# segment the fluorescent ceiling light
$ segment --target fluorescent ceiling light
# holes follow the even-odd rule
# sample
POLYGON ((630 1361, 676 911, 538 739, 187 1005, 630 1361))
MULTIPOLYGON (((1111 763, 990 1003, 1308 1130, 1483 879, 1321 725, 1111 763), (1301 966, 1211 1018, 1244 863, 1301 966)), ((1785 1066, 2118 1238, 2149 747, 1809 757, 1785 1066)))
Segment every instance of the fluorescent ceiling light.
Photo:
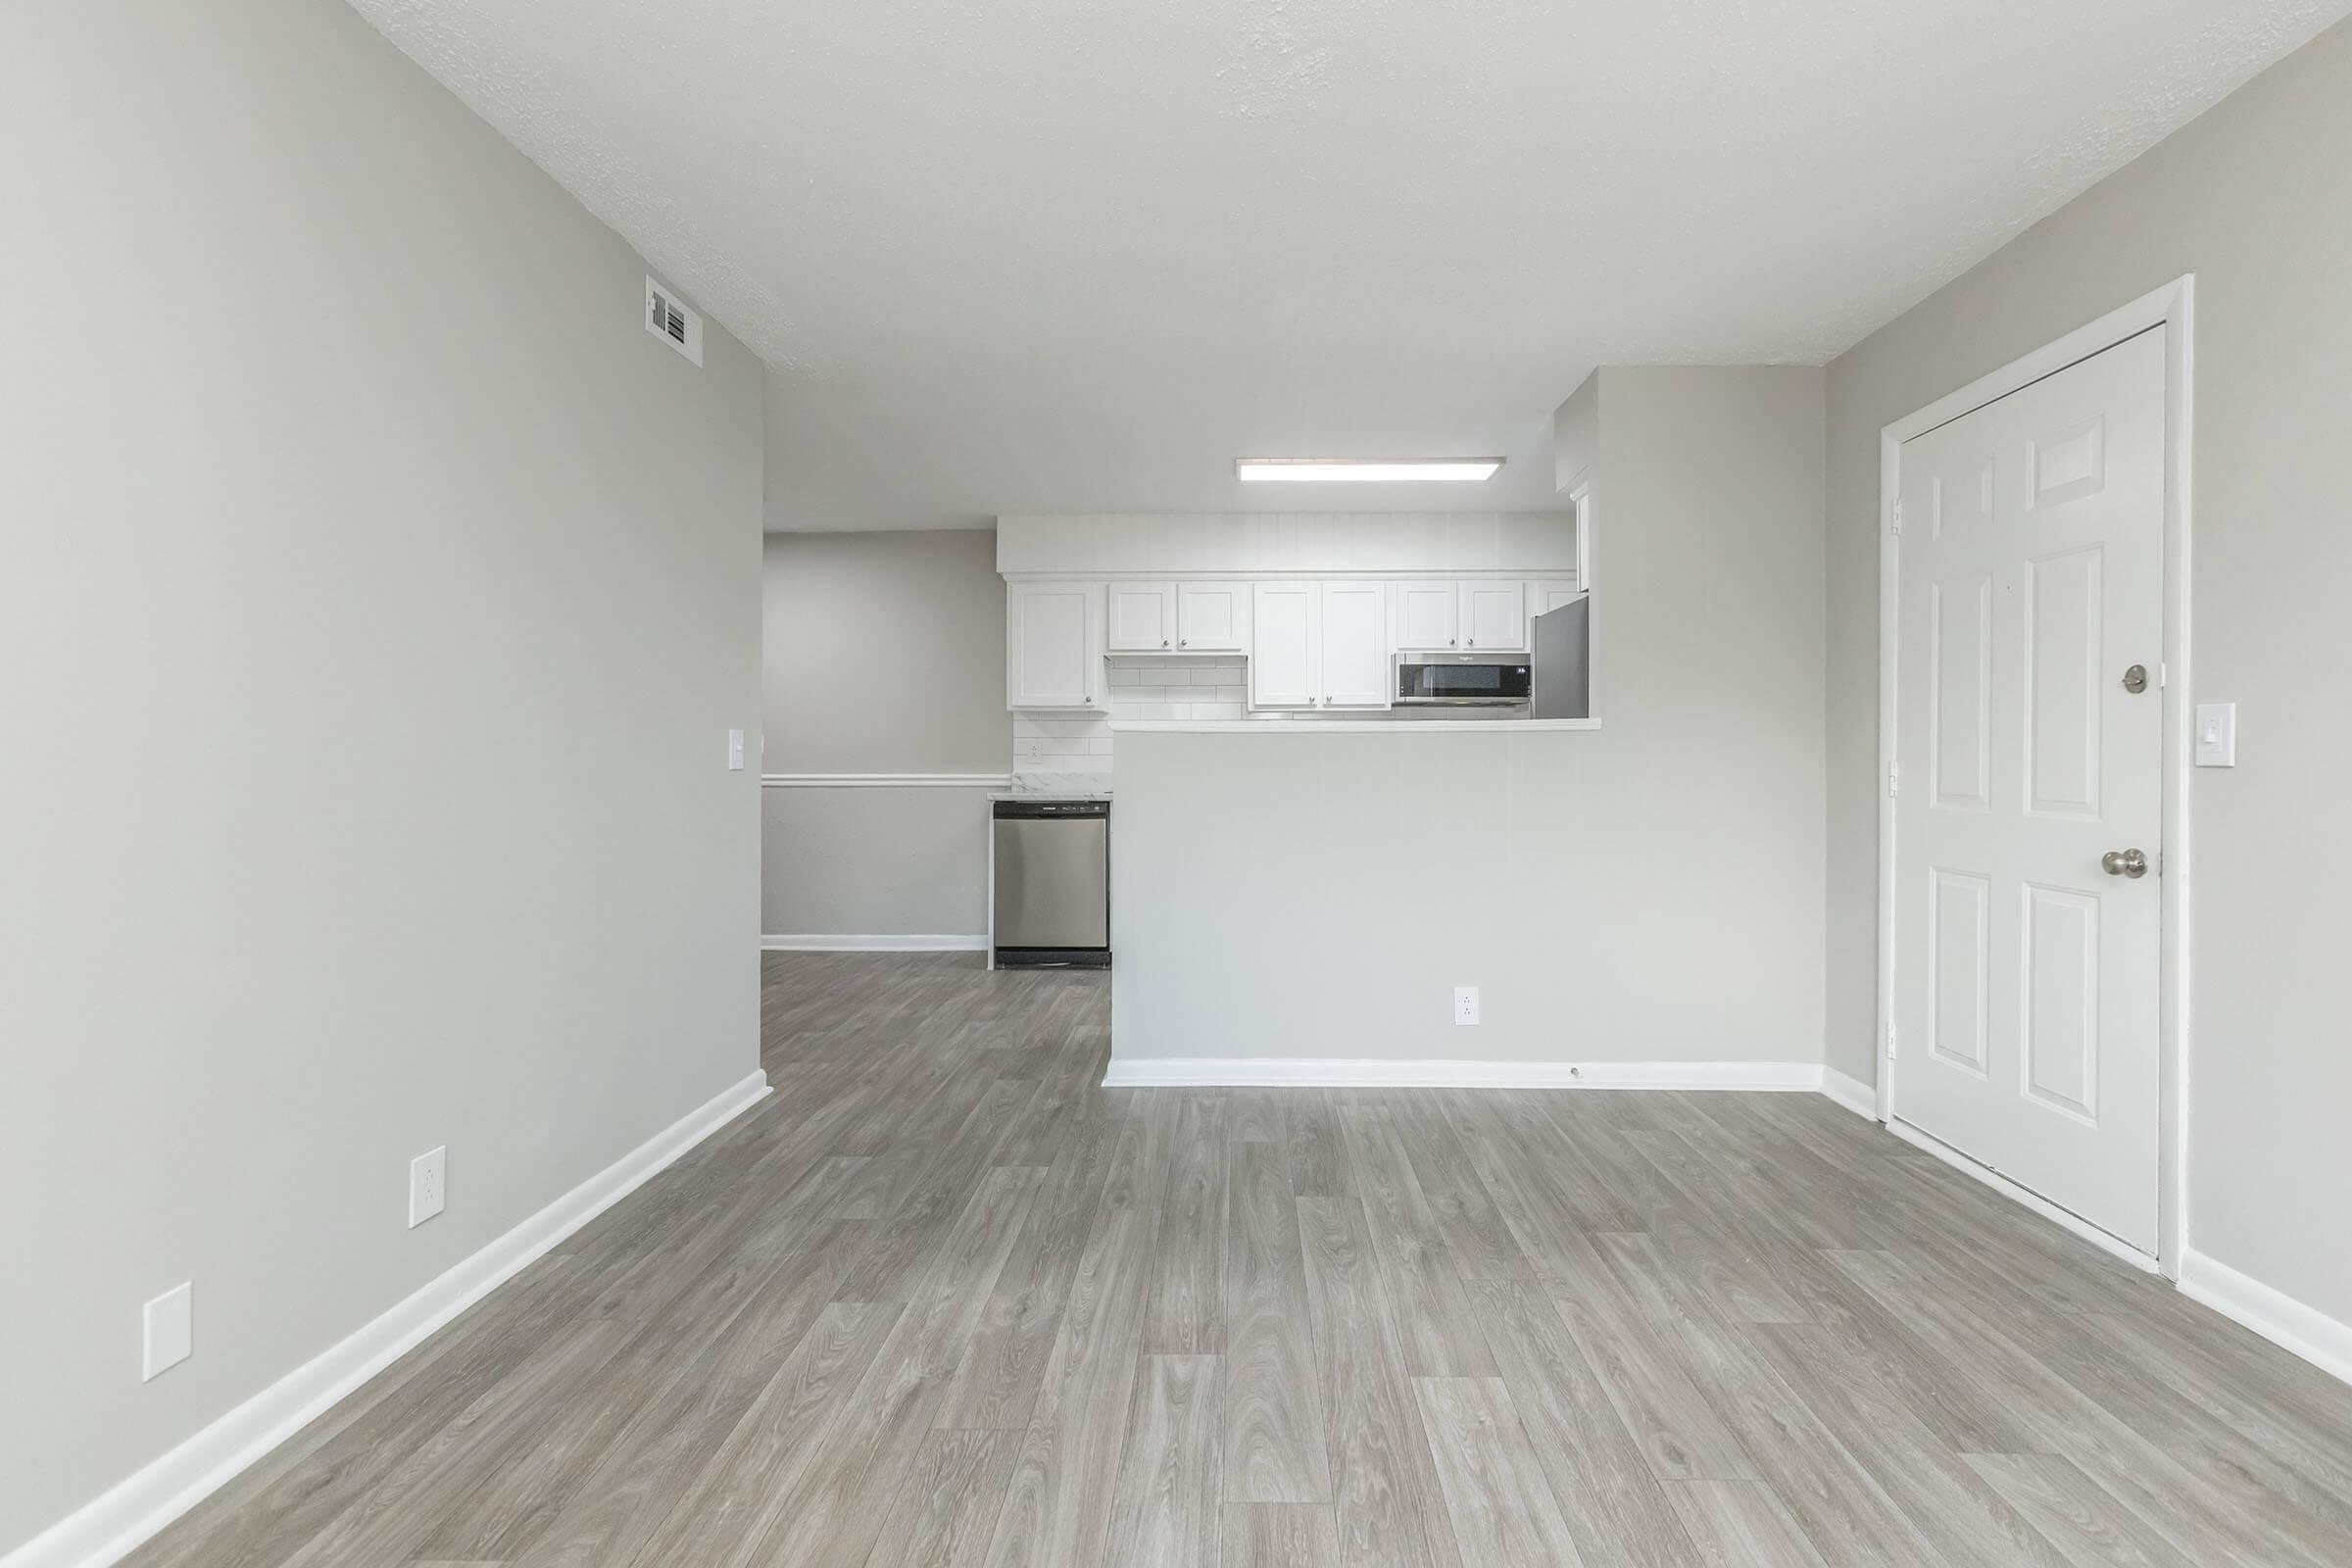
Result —
POLYGON ((1245 482, 1472 482, 1489 479, 1503 466, 1503 458, 1488 458, 1392 461, 1330 459, 1237 459, 1236 477, 1245 482))

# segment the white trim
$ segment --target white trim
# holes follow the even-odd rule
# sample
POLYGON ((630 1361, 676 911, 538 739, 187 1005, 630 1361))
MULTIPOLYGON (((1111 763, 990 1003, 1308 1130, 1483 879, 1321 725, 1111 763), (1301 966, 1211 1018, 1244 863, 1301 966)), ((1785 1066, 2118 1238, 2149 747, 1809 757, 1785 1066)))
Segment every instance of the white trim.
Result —
POLYGON ((2163 828, 2159 999, 2158 1267, 2175 1279, 2188 1250, 2187 1101, 2189 1078, 2189 941, 2191 922, 2188 698, 2191 689, 2190 582, 2193 478, 2194 273, 2184 275, 1881 429, 1881 599, 1879 804, 1878 1118, 1894 1126, 1894 1078, 1887 1047, 1893 1019, 1895 934, 1894 801, 1886 788, 1896 754, 1896 682, 1900 540, 1894 529, 1901 444, 2155 326, 2167 327, 2162 728, 2163 828))
POLYGON ((2158 1272, 2157 1259, 1973 1159, 1926 1132, 1897 1119, 1885 1123, 1888 1132, 2103 1250, 2145 1272, 2158 1272))
POLYGON ((2341 1381, 2352 1383, 2352 1326, 2202 1253, 2190 1251, 2182 1255, 2178 1285, 2182 1294, 2230 1318, 2341 1381))
POLYGON ((101 1568, 124 1556, 402 1355, 770 1092, 764 1072, 755 1071, 514 1227, 318 1356, 273 1383, 166 1453, 0 1558, 0 1568, 101 1568))
POLYGON ((1177 1057, 1140 1058, 1112 1055, 1102 1087, 1411 1087, 1632 1090, 1718 1090, 1814 1092, 1822 1088, 1823 1066, 1806 1062, 1595 1062, 1365 1058, 1177 1057))
POLYGON ((1113 733, 1137 732, 1258 734, 1464 732, 1496 733, 1593 731, 1600 728, 1599 718, 1520 719, 1367 720, 1270 718, 1260 719, 1199 721, 1141 720, 1112 721, 1110 728, 1113 733))
POLYGON ((763 773, 760 778, 761 788, 974 787, 1002 790, 1011 787, 1011 775, 1003 773, 763 773))
POLYGON ((1875 1088, 1834 1068, 1824 1067, 1822 1093, 1837 1103, 1868 1119, 1877 1120, 1877 1093, 1875 1088))
POLYGON ((826 953, 895 953, 979 952, 988 950, 989 940, 985 934, 868 934, 861 935, 808 934, 767 934, 760 938, 761 951, 826 953))

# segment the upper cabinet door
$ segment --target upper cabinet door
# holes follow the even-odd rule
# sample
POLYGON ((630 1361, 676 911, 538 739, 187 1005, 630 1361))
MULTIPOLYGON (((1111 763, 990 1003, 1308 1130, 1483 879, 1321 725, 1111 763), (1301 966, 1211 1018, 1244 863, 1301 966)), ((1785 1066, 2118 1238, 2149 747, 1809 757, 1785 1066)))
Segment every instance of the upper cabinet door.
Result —
POLYGON ((1392 584, 1396 618, 1396 648, 1400 651, 1445 650, 1458 646, 1457 583, 1452 580, 1403 580, 1392 584))
POLYGON ((1177 591, 1174 583, 1112 583, 1108 590, 1108 649, 1112 652, 1152 652, 1175 649, 1177 636, 1177 591))
POLYGON ((1528 582, 1526 610, 1528 622, 1527 641, 1520 646, 1533 649, 1533 619, 1562 607, 1579 597, 1582 591, 1573 579, 1541 579, 1528 582))
POLYGON ((1388 586, 1380 582, 1332 582, 1321 585, 1321 662, 1323 707, 1385 710, 1392 705, 1391 659, 1387 636, 1388 586))
POLYGON ((1103 678, 1101 662, 1102 584, 1052 583, 1007 586, 1007 699, 1009 709, 1091 709, 1102 705, 1103 678))
POLYGON ((1188 652, 1247 652, 1251 585, 1240 583, 1182 583, 1177 590, 1176 629, 1178 650, 1188 652))
POLYGON ((1530 582, 1528 586, 1528 615, 1532 618, 1562 607, 1580 596, 1582 590, 1574 579, 1544 579, 1530 582))
POLYGON ((1528 648, 1528 634, 1525 585, 1521 581, 1465 581, 1460 584, 1459 600, 1461 611, 1463 644, 1466 648, 1514 651, 1528 648))
POLYGON ((1303 709, 1315 706, 1320 694, 1321 586, 1310 582, 1276 582, 1252 584, 1253 652, 1250 664, 1250 704, 1255 709, 1303 709))

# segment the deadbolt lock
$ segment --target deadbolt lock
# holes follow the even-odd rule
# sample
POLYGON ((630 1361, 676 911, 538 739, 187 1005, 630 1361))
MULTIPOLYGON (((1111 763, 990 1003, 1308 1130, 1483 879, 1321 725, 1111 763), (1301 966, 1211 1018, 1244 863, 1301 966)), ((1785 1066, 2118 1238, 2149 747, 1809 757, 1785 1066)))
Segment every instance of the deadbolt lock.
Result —
POLYGON ((2122 685, 2127 692, 2136 695, 2144 692, 2148 684, 2148 673, 2144 664, 2134 663, 2129 667, 2122 677, 2122 685))

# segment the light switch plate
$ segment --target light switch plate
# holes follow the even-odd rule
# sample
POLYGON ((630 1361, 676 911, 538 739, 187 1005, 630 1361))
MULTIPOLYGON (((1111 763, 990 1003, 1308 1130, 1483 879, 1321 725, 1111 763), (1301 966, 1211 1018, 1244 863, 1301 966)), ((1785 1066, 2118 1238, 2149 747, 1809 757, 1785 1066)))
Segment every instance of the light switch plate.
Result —
POLYGON ((446 1198, 445 1185, 446 1146, 439 1146, 412 1159, 409 1200, 409 1227, 414 1228, 443 1211, 446 1198))
POLYGON ((192 1349, 192 1282, 184 1282, 145 1303, 142 1316, 142 1381, 148 1381, 188 1357, 192 1349))
POLYGON ((730 729, 727 733, 727 765, 730 770, 742 770, 746 765, 746 732, 741 729, 730 729))
POLYGON ((2201 767, 2230 767, 2235 765, 2235 705, 2231 703, 2198 704, 2195 709, 2194 733, 2194 764, 2201 767))

